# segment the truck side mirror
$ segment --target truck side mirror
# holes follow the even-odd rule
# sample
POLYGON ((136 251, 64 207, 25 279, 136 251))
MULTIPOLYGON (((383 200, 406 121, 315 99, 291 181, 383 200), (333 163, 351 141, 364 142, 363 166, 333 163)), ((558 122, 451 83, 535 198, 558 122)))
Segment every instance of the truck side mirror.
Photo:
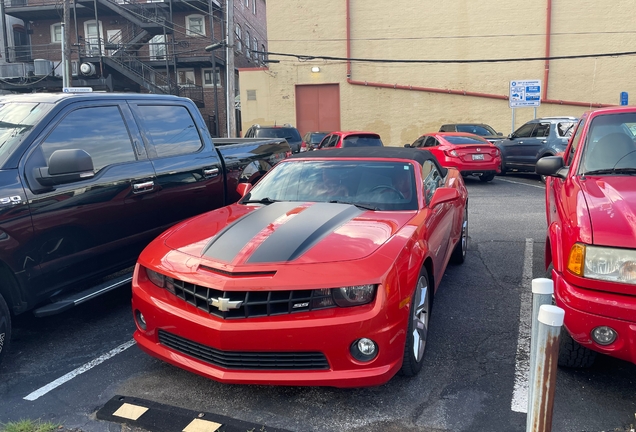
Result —
POLYGON ((566 177, 568 170, 564 166, 564 161, 562 156, 548 156, 539 159, 535 166, 535 170, 536 174, 555 177, 564 178, 566 177))
POLYGON ((503 133, 502 132, 498 132, 497 135, 499 136, 503 136, 503 133))
POLYGON ((509 139, 513 140, 515 137, 514 133, 510 133, 507 137, 509 139))
POLYGON ((407 144, 409 143, 403 145, 405 146, 403 147, 407 148, 411 148, 411 144, 407 144))
POLYGON ((67 183, 92 178, 94 175, 94 166, 91 156, 85 151, 81 149, 66 149, 54 151, 49 159, 48 167, 39 167, 34 169, 34 178, 41 184, 45 186, 50 186, 67 183))

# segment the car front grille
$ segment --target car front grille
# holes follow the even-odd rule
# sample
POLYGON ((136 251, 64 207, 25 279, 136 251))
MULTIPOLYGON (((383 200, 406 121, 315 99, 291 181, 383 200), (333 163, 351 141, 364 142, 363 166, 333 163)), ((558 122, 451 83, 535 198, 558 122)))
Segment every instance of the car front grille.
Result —
POLYGON ((198 308, 207 312, 212 315, 225 319, 234 319, 258 317, 288 314, 336 307, 334 303, 329 289, 309 290, 261 291, 222 291, 174 279, 174 285, 175 295, 198 308))
POLYGON ((207 363, 226 369, 247 370, 322 370, 329 369, 329 365, 323 353, 317 352, 247 352, 223 351, 206 346, 172 334, 160 329, 158 333, 160 343, 174 350, 207 363))

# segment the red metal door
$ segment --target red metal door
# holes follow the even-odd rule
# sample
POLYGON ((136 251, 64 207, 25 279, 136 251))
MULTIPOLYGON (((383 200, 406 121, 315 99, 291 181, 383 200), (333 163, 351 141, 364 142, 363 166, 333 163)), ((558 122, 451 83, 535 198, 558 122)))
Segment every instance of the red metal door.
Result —
POLYGON ((325 84, 323 85, 300 85, 296 86, 296 112, 297 128, 302 136, 309 131, 327 131, 327 132, 340 130, 340 119, 339 84, 325 84))

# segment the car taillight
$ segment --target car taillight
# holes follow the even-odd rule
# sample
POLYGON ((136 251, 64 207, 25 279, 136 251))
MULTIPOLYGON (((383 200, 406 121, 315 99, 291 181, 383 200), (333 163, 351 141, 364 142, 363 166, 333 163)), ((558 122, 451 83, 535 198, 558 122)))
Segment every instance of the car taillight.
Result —
POLYGON ((307 149, 307 144, 303 141, 302 143, 301 141, 300 152, 305 152, 309 149, 307 149))
POLYGON ((454 157, 458 157, 458 153, 454 150, 445 150, 444 152, 447 156, 454 157))
POLYGON ((491 150, 491 155, 493 155, 495 157, 499 157, 500 153, 499 149, 497 148, 491 150))

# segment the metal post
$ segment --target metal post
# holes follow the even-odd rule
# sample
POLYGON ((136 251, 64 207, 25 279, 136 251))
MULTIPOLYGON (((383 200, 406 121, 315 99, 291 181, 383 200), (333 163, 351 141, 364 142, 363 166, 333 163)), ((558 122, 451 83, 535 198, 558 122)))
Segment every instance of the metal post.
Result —
MULTIPOLYGON (((212 76, 214 93, 213 98, 214 96, 215 123, 215 135, 220 136, 219 129, 218 92, 218 87, 216 65, 216 55, 214 51, 212 51, 212 76)), ((210 24, 211 40, 213 45, 215 42, 215 37, 214 14, 214 6, 212 0, 209 0, 210 16, 210 24)))
POLYGON ((63 0, 63 19, 62 28, 63 72, 63 87, 72 87, 70 60, 71 56, 70 29, 70 0, 63 0))
POLYGON ((513 133, 515 129, 515 108, 512 108, 512 122, 511 133, 513 133))
POLYGON ((534 119, 538 118, 537 117, 537 108, 535 105, 534 110, 534 119))
POLYGON ((5 9, 5 5, 4 0, 0 0, 0 11, 2 27, 2 37, 4 40, 4 50, 5 60, 7 63, 11 63, 9 52, 9 43, 7 30, 6 26, 7 26, 6 20, 5 9))
POLYGON ((564 320, 564 310, 556 306, 550 305, 542 305, 538 313, 537 352, 535 363, 531 365, 533 380, 530 384, 532 391, 532 412, 527 414, 531 416, 529 426, 526 432, 551 432, 555 390, 559 345, 560 330, 564 320))
POLYGON ((227 42, 226 53, 226 73, 227 87, 226 91, 227 121, 227 137, 231 138, 236 136, 235 112, 234 104, 235 92, 234 61, 234 50, 235 42, 234 38, 233 7, 233 0, 227 0, 226 9, 226 38, 227 42))
POLYGON ((67 27, 63 21, 61 24, 62 39, 61 43, 62 57, 62 85, 63 89, 68 87, 67 73, 67 69, 66 46, 66 40, 65 35, 66 31, 65 27, 67 27))
MULTIPOLYGON (((532 291, 533 295, 532 314, 531 340, 530 357, 529 383, 534 383, 534 369, 532 366, 536 361, 539 322, 538 317, 541 306, 551 304, 554 291, 554 284, 551 279, 543 278, 537 278, 532 280, 532 291)), ((525 429, 529 430, 533 406, 532 402, 533 394, 533 388, 531 385, 528 390, 527 428, 525 429)))

